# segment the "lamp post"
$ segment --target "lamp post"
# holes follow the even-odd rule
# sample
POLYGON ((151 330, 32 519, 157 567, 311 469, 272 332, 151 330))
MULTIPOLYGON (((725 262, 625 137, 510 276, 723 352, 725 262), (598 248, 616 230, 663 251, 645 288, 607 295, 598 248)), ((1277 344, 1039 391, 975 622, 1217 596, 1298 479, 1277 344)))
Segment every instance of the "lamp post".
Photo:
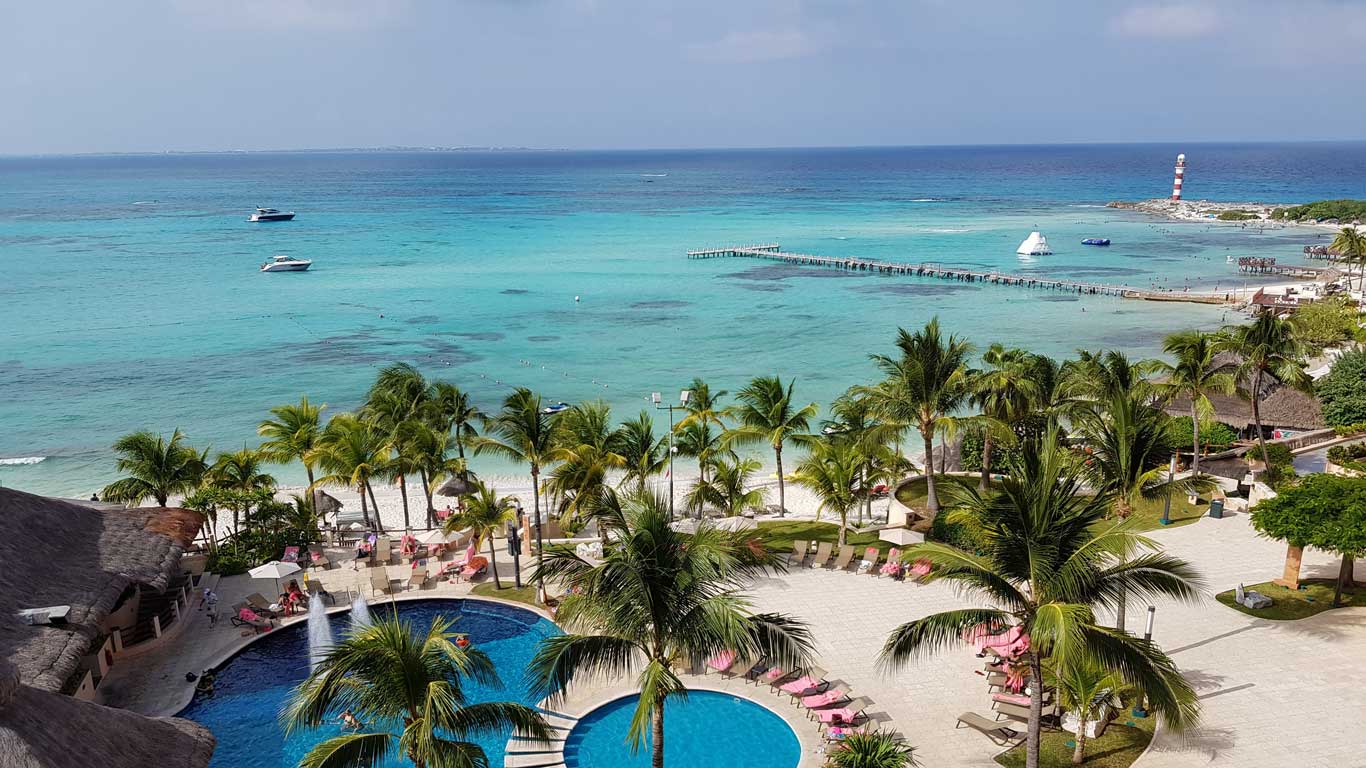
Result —
MULTIPOLYGON (((1170 524, 1170 515, 1171 497, 1169 492, 1164 498, 1164 509, 1160 524, 1165 526, 1170 524)), ((1174 480, 1174 476, 1177 458, 1174 452, 1170 459, 1169 467, 1168 482, 1169 487, 1174 480)), ((1150 613, 1149 626, 1149 630, 1151 627, 1151 615, 1150 613)))
MULTIPOLYGON (((1147 608, 1147 617, 1144 638, 1145 643, 1151 643, 1156 607, 1151 605, 1147 608)), ((1132 712, 1133 716, 1142 718, 1147 717, 1146 702, 1146 696, 1140 693, 1140 697, 1132 712)))
POLYGON ((681 390, 678 405, 664 404, 660 392, 652 392, 651 400, 656 410, 666 409, 669 414, 668 451, 669 499, 669 507, 670 521, 674 520, 674 495, 673 457, 676 450, 673 441, 674 426, 673 413, 675 409, 685 410, 691 395, 691 390, 681 390))

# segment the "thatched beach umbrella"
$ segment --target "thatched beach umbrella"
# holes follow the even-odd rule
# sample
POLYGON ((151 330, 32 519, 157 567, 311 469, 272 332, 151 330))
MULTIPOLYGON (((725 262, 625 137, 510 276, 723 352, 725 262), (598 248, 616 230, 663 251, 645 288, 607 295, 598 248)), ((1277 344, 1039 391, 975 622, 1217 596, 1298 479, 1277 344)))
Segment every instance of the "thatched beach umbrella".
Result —
POLYGON ((322 490, 313 490, 313 503, 315 515, 322 517, 334 514, 341 510, 344 505, 339 500, 322 490))
POLYGON ((475 484, 458 476, 449 480, 436 490, 437 495, 449 497, 458 497, 468 495, 474 492, 477 488, 475 484))

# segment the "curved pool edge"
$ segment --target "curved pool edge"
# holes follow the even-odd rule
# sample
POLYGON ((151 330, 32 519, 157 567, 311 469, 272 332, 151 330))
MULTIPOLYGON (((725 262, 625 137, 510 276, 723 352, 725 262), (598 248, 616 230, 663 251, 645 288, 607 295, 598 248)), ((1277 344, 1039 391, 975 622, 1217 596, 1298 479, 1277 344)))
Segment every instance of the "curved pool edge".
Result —
MULTIPOLYGON (((471 595, 394 595, 385 600, 378 601, 367 599, 367 605, 372 607, 378 604, 424 601, 470 601, 485 602, 524 610, 550 622, 558 627, 552 615, 539 607, 520 602, 490 597, 471 595)), ((268 633, 256 633, 242 638, 240 642, 211 657, 202 664, 202 669, 217 670, 258 641, 271 636, 277 631, 307 622, 308 612, 281 622, 280 626, 268 633)), ((175 707, 167 707, 145 714, 151 717, 177 717, 193 703, 195 691, 194 686, 186 686, 186 690, 175 707)), ((328 608, 325 613, 329 616, 349 612, 350 604, 328 608)))
MULTIPOLYGON (((729 695, 744 699, 775 714, 789 727, 798 743, 800 756, 795 768, 821 768, 825 762, 824 748, 817 726, 802 715, 802 711, 763 687, 747 683, 740 678, 723 678, 719 675, 704 675, 684 674, 682 678, 689 692, 704 691, 729 695)), ((562 701, 556 702, 549 698, 539 701, 537 708, 553 715, 555 720, 569 721, 569 725, 563 727, 564 735, 553 742, 550 749, 536 750, 544 754, 544 764, 560 767, 566 765, 564 755, 567 740, 573 729, 583 717, 618 700, 638 695, 638 689, 624 683, 619 683, 562 701)), ((511 756, 518 753, 512 747, 516 741, 515 737, 510 739, 505 747, 505 755, 511 756)))

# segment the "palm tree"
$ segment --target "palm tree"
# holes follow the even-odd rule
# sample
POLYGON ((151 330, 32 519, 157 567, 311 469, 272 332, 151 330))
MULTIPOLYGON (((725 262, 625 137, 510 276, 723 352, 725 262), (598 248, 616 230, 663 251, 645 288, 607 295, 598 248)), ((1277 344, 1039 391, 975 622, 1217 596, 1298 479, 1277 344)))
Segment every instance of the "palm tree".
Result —
POLYGON ((458 459, 465 459, 465 446, 479 434, 474 424, 485 419, 486 415, 473 404, 468 393, 464 392, 455 385, 444 381, 433 382, 429 402, 429 417, 435 427, 442 431, 453 435, 458 459))
POLYGON ((1072 763, 1080 766, 1084 761, 1088 725, 1096 722, 1104 716, 1107 710, 1120 710, 1124 706, 1122 697, 1132 690, 1119 674, 1100 665, 1092 657, 1080 656, 1056 664, 1049 677, 1059 707, 1077 716, 1077 728, 1072 763))
POLYGON ((449 533, 471 529, 475 538, 476 552, 480 542, 487 538, 489 544, 490 568, 493 574, 496 589, 502 590, 496 563, 496 549, 493 540, 507 525, 516 519, 511 497, 499 497, 495 488, 481 483, 475 483, 475 492, 464 497, 465 503, 463 510, 447 519, 443 527, 449 533))
POLYGON ((743 592, 752 579, 778 566, 779 559, 765 549, 701 522, 695 534, 684 534, 672 529, 667 499, 655 494, 630 494, 618 498, 619 510, 599 522, 614 527, 614 541, 605 549, 601 564, 593 565, 566 548, 550 552, 536 569, 536 579, 552 578, 568 588, 556 618, 567 634, 544 638, 527 671, 539 693, 559 698, 582 678, 618 678, 634 671, 639 698, 627 735, 634 749, 648 739, 654 768, 663 768, 665 701, 686 696, 686 687, 673 669, 679 664, 699 665, 726 649, 748 658, 769 657, 784 663, 798 663, 810 654, 811 642, 805 625, 781 614, 754 614, 743 592))
MULTIPOLYGON (((366 502, 367 493, 371 502, 376 502, 370 483, 371 478, 383 473, 388 457, 387 438, 371 424, 347 412, 333 416, 324 430, 312 455, 322 471, 327 473, 315 481, 315 485, 334 484, 357 489, 361 499, 361 509, 366 525, 371 525, 366 502)), ((374 525, 379 530, 384 530, 377 503, 374 503, 374 525)))
MULTIPOLYGON (((544 413, 540 397, 527 388, 519 387, 506 397, 499 412, 485 420, 487 434, 471 439, 475 454, 494 453, 529 465, 532 480, 534 523, 536 528, 538 565, 543 556, 540 498, 540 474, 543 467, 553 459, 557 444, 555 415, 544 413)), ((544 585, 538 577, 538 592, 544 598, 544 585)))
POLYGON ((1338 253, 1343 262, 1347 265, 1350 287, 1350 273, 1352 265, 1356 264, 1358 268, 1363 270, 1363 276, 1366 277, 1366 236, 1356 227, 1348 226, 1341 229, 1335 236, 1330 248, 1338 253))
POLYGON ((1216 345, 1220 351, 1228 351, 1238 356, 1240 362, 1234 374, 1235 380, 1241 384, 1251 403, 1258 442, 1264 465, 1270 467, 1261 418, 1260 404, 1270 377, 1295 389, 1307 390, 1312 382, 1303 367, 1303 347, 1297 339, 1291 323, 1268 312, 1262 312, 1249 324, 1225 329, 1216 345))
POLYGON ((914 755, 915 748, 905 743, 900 734, 891 730, 878 730, 870 732, 853 732, 829 748, 826 765, 832 768, 917 768, 921 765, 914 755))
POLYGON ((695 376, 686 388, 690 392, 689 401, 684 405, 688 415, 676 425, 676 429, 693 422, 703 422, 715 424, 719 427, 724 427, 724 418, 727 410, 720 405, 722 399, 728 394, 728 390, 718 390, 713 392, 705 381, 695 376))
POLYGON ((705 484, 709 481, 708 470, 717 462, 728 455, 734 457, 734 452, 727 447, 724 432, 711 421, 686 419, 676 426, 673 437, 674 447, 679 455, 697 458, 700 482, 705 484))
POLYGON ((625 465, 623 457, 613 451, 614 435, 610 425, 611 420, 610 407, 601 400, 581 403, 560 414, 556 419, 556 436, 552 458, 559 464, 552 472, 547 486, 559 501, 559 512, 562 520, 584 520, 597 500, 608 486, 607 477, 609 472, 625 465))
POLYGON ((411 364, 397 363, 382 369, 367 395, 367 400, 360 412, 361 417, 373 423, 386 437, 386 452, 391 455, 377 475, 397 483, 401 494, 405 529, 410 528, 410 508, 407 490, 407 475, 416 470, 417 463, 411 446, 405 445, 404 436, 411 432, 410 424, 421 420, 428 411, 432 389, 420 372, 411 364))
POLYGON ((999 425, 1008 428, 1028 415, 1032 405, 1039 400, 1040 390, 1036 382, 1028 375, 1037 364, 1025 350, 1015 348, 1007 349, 999 344, 992 344, 982 356, 983 369, 973 372, 969 380, 970 400, 988 420, 982 427, 983 439, 979 490, 987 490, 990 474, 994 432, 1000 434, 999 425))
POLYGON ((451 433, 437 429, 424 422, 407 421, 399 432, 401 451, 411 463, 409 471, 415 471, 420 477, 426 507, 427 527, 433 527, 435 511, 432 497, 436 488, 448 477, 459 476, 468 481, 472 478, 466 459, 450 457, 450 445, 455 439, 451 433))
POLYGON ((1171 455, 1171 439, 1172 419, 1158 408, 1141 401, 1140 395, 1118 393, 1105 400, 1094 403, 1078 413, 1077 428, 1085 438, 1090 452, 1087 462, 1093 485, 1106 490, 1113 504, 1113 511, 1121 519, 1127 518, 1142 499, 1162 499, 1208 489, 1213 481, 1191 478, 1168 480, 1165 470, 1171 455))
POLYGON ((184 443, 184 434, 177 428, 169 440, 149 431, 138 431, 119 438, 113 445, 113 449, 119 456, 116 462, 117 470, 128 475, 104 487, 100 493, 101 498, 110 502, 135 504, 148 497, 154 498, 159 506, 165 507, 170 496, 189 492, 198 486, 207 468, 206 453, 199 453, 184 443))
POLYGON ((793 398, 794 380, 784 387, 779 376, 755 378, 736 394, 738 402, 731 412, 739 421, 739 425, 727 433, 729 443, 765 442, 772 447, 776 459, 779 496, 779 517, 785 516, 785 484, 782 461, 782 453, 784 444, 808 432, 810 420, 814 418, 818 410, 816 402, 798 407, 793 398))
MULTIPOLYGON (((246 494, 256 491, 273 490, 276 484, 275 478, 269 474, 262 471, 262 465, 266 459, 261 452, 244 446, 241 450, 229 453, 220 453, 205 474, 204 480, 206 484, 215 488, 246 494)), ((233 504, 234 520, 234 532, 240 528, 240 513, 244 511, 239 504, 233 504)))
POLYGON ((839 519, 839 545, 846 545, 848 519, 849 513, 860 503, 859 490, 860 477, 865 465, 865 457, 856 444, 844 441, 821 440, 811 444, 809 455, 800 462, 795 473, 797 483, 811 490, 819 499, 818 515, 821 510, 833 512, 839 519))
POLYGON ((1159 371, 1165 375, 1165 380, 1158 384, 1159 392, 1169 399, 1184 397, 1190 399, 1193 439, 1192 473, 1199 476, 1200 436, 1200 424, 1213 422, 1217 414, 1209 398, 1210 394, 1231 394, 1237 390, 1234 377, 1217 362, 1218 353, 1216 336, 1194 330, 1169 335, 1164 342, 1164 351, 1174 357, 1175 364, 1160 363, 1159 371))
POLYGON ((906 463, 898 460, 897 452, 890 447, 901 431, 902 426, 881 419, 874 400, 858 387, 851 387, 832 402, 830 409, 832 418, 825 423, 822 432, 833 442, 844 442, 855 446, 861 459, 859 473, 857 491, 864 504, 860 511, 860 524, 865 510, 872 517, 872 487, 879 482, 895 482, 906 463))
POLYGON ((633 483, 637 491, 644 492, 648 479, 662 472, 667 464, 666 439, 654 436, 652 418, 647 411, 642 410, 636 418, 622 423, 613 433, 609 442, 613 452, 622 458, 626 471, 618 487, 633 483))
POLYGON ((762 487, 749 488, 751 477, 761 469, 761 462, 752 458, 741 459, 733 456, 728 460, 719 460, 711 466, 715 472, 708 480, 699 479, 685 498, 685 505, 697 514, 698 519, 702 518, 704 510, 708 508, 714 509, 726 517, 740 516, 762 510, 767 498, 767 489, 762 487))
POLYGON ((437 616, 423 634, 396 616, 376 618, 371 625, 354 628, 348 636, 336 643, 307 678, 295 688, 280 718, 287 734, 320 727, 336 718, 336 710, 350 710, 360 721, 378 725, 372 731, 347 733, 321 741, 300 760, 300 768, 373 768, 382 764, 396 747, 415 768, 488 765, 487 754, 473 739, 482 736, 499 736, 512 728, 536 741, 549 742, 552 733, 540 713, 514 702, 467 703, 463 685, 466 678, 484 686, 501 686, 493 661, 479 649, 459 647, 451 618, 437 616), (402 728, 396 735, 389 729, 395 724, 402 728))
POLYGON ((1154 543, 1132 532, 1125 523, 1101 524, 1111 503, 1107 493, 1084 494, 1084 474, 1071 455, 1057 444, 1056 430, 1051 428, 1041 441, 1025 441, 1019 457, 1011 459, 999 492, 985 494, 962 485, 951 520, 973 526, 981 540, 982 554, 970 554, 943 543, 913 545, 903 556, 907 562, 925 558, 934 566, 928 578, 952 581, 977 603, 990 605, 931 614, 899 626, 887 639, 880 658, 895 669, 918 655, 942 650, 962 641, 964 633, 979 627, 999 628, 1015 623, 1029 636, 1029 648, 1020 656, 1031 677, 1026 767, 1038 768, 1045 663, 1088 656, 1146 694, 1151 708, 1176 732, 1194 725, 1199 711, 1194 692, 1170 658, 1153 643, 1096 623, 1095 608, 1110 605, 1125 590, 1149 597, 1198 598, 1198 578, 1187 563, 1158 551, 1154 543))
POLYGON ((874 355, 873 360, 887 377, 883 383, 865 391, 873 397, 884 417, 893 422, 915 424, 921 434, 926 455, 927 507, 931 519, 938 513, 940 506, 937 495, 932 458, 934 436, 951 417, 949 413, 966 393, 967 373, 966 360, 972 348, 968 342, 952 335, 944 339, 936 316, 920 331, 911 333, 899 328, 897 342, 899 357, 874 355))
POLYGON ((269 461, 280 463, 298 460, 305 466, 309 488, 314 484, 314 461, 308 458, 316 447, 321 432, 320 415, 327 405, 315 406, 310 404, 307 397, 302 397, 299 403, 279 406, 269 411, 275 418, 262 421, 257 431, 261 437, 267 438, 259 448, 269 461))

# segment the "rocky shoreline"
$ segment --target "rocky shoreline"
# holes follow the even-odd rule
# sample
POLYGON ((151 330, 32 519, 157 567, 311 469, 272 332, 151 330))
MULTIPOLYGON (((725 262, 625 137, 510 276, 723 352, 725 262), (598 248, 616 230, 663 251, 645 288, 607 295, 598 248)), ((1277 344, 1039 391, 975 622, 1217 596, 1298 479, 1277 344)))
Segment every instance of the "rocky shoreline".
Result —
POLYGON ((1151 199, 1137 202, 1125 201, 1113 201, 1107 204, 1109 208, 1133 210, 1181 221, 1221 221, 1230 223, 1257 222, 1259 226, 1282 227, 1307 225, 1298 223, 1271 219, 1272 211, 1286 206, 1261 203, 1218 202, 1205 200, 1187 201, 1175 201, 1168 199, 1151 199))

